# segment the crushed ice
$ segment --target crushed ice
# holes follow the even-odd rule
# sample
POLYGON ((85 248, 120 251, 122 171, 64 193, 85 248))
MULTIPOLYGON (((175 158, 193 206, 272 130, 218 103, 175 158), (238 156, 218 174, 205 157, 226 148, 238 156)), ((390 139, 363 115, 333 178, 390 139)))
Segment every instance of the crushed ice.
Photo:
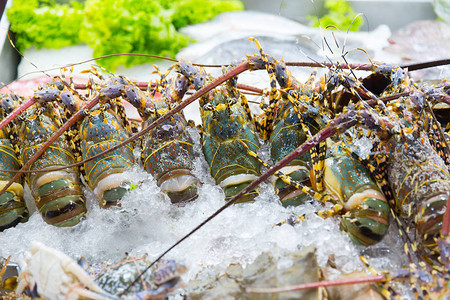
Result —
MULTIPOLYGON (((203 183, 199 191, 199 199, 183 206, 172 205, 168 197, 161 193, 154 179, 137 165, 131 170, 123 174, 124 178, 137 185, 135 189, 128 192, 121 202, 121 206, 104 209, 99 208, 90 191, 85 189, 87 200, 88 212, 85 220, 73 228, 58 228, 46 224, 35 210, 28 222, 7 230, 0 234, 0 256, 5 257, 12 256, 12 261, 17 260, 20 254, 28 250, 32 241, 40 241, 46 245, 60 250, 74 258, 84 255, 91 264, 106 261, 117 261, 127 253, 134 256, 140 256, 147 254, 150 260, 155 258, 208 217, 225 204, 223 192, 214 183, 204 158, 200 156, 195 163, 195 173, 203 183)), ((263 251, 269 251, 281 254, 313 245, 317 248, 318 261, 320 266, 326 265, 329 255, 333 255, 338 266, 346 273, 363 268, 359 258, 361 251, 380 251, 384 254, 379 257, 374 254, 371 263, 376 267, 382 269, 392 269, 401 266, 401 261, 395 260, 400 254, 389 249, 393 244, 401 251, 402 247, 397 237, 388 237, 379 245, 365 249, 352 243, 347 235, 339 230, 339 218, 322 219, 313 212, 331 207, 310 203, 297 207, 283 208, 269 183, 259 186, 259 195, 253 203, 240 204, 231 206, 166 255, 166 259, 174 259, 188 267, 189 271, 183 280, 188 280, 208 265, 224 270, 230 263, 240 263, 244 265, 251 262, 263 251), (307 215, 307 220, 295 226, 290 225, 274 226, 278 222, 282 221, 293 215, 302 213, 307 215), (384 255, 386 251, 391 255, 384 255)), ((199 135, 194 130, 193 134, 196 152, 201 151, 199 135)), ((267 157, 267 153, 261 153, 262 157, 267 157)))

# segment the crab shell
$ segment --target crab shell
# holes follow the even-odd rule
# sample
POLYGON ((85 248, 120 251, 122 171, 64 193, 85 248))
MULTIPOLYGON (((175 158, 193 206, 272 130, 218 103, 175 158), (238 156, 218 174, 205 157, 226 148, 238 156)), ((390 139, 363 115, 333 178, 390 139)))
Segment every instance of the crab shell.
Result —
POLYGON ((18 286, 15 292, 19 295, 23 293, 28 286, 32 290, 36 284, 37 291, 41 297, 52 299, 77 299, 83 296, 92 299, 110 299, 115 297, 105 292, 95 284, 93 280, 77 262, 65 254, 59 251, 46 246, 39 242, 31 242, 31 252, 25 253, 25 259, 20 264, 22 270, 18 278, 18 286))

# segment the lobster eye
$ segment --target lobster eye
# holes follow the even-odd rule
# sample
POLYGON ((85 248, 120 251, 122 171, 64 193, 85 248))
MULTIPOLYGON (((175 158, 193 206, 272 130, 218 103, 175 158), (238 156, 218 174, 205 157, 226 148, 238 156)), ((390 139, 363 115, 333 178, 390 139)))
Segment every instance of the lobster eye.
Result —
POLYGON ((230 100, 229 98, 227 102, 229 106, 231 106, 237 103, 237 102, 236 98, 231 98, 230 100))
POLYGON ((210 103, 208 103, 203 106, 203 110, 208 111, 212 111, 213 109, 212 104, 210 103))
POLYGON ((145 108, 144 113, 144 114, 148 115, 156 113, 154 112, 156 111, 152 108, 145 108))
POLYGON ((61 100, 66 107, 72 112, 75 110, 74 102, 73 97, 69 92, 65 91, 66 92, 62 92, 60 96, 61 100))
POLYGON ((62 91, 64 88, 64 84, 60 81, 55 81, 54 84, 56 86, 58 90, 62 91))
POLYGON ((289 95, 296 99, 298 99, 298 93, 296 91, 292 90, 290 92, 289 90, 289 95))

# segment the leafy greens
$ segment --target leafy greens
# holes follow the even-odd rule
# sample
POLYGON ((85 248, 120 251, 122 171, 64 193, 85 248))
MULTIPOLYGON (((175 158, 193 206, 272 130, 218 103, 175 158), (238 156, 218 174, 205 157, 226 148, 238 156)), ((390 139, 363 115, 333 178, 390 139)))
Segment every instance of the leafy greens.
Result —
MULTIPOLYGON (((35 0, 15 0, 12 6, 6 13, 11 24, 11 29, 16 35, 16 45, 21 51, 33 46, 37 48, 57 48, 84 43, 93 48, 95 56, 119 53, 131 53, 150 54, 173 57, 178 51, 189 43, 190 39, 176 30, 179 28, 211 19, 221 12, 233 10, 242 10, 244 5, 238 0, 87 0, 83 3, 74 1, 69 4, 58 4, 52 0, 43 1, 35 0)), ((148 57, 130 56, 117 56, 103 59, 98 63, 113 71, 120 65, 130 66, 154 60, 148 57)))
POLYGON ((312 27, 319 27, 319 25, 325 28, 328 26, 334 26, 341 30, 345 30, 349 29, 352 31, 358 31, 361 26, 363 25, 363 21, 361 17, 356 17, 356 15, 349 3, 345 0, 325 0, 324 6, 328 9, 328 13, 321 17, 320 18, 320 25, 317 16, 308 16, 309 19, 313 20, 312 27))

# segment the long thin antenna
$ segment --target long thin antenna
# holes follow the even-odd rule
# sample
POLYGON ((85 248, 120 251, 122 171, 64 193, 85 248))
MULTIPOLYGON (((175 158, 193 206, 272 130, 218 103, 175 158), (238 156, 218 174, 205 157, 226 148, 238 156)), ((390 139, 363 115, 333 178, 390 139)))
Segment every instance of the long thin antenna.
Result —
POLYGON ((40 72, 51 78, 53 77, 51 76, 43 70, 40 70, 40 68, 31 61, 20 52, 15 45, 12 40, 10 36, 9 31, 5 32, 7 33, 8 39, 11 45, 18 54, 25 60, 38 70, 40 71, 37 72, 40 72))

